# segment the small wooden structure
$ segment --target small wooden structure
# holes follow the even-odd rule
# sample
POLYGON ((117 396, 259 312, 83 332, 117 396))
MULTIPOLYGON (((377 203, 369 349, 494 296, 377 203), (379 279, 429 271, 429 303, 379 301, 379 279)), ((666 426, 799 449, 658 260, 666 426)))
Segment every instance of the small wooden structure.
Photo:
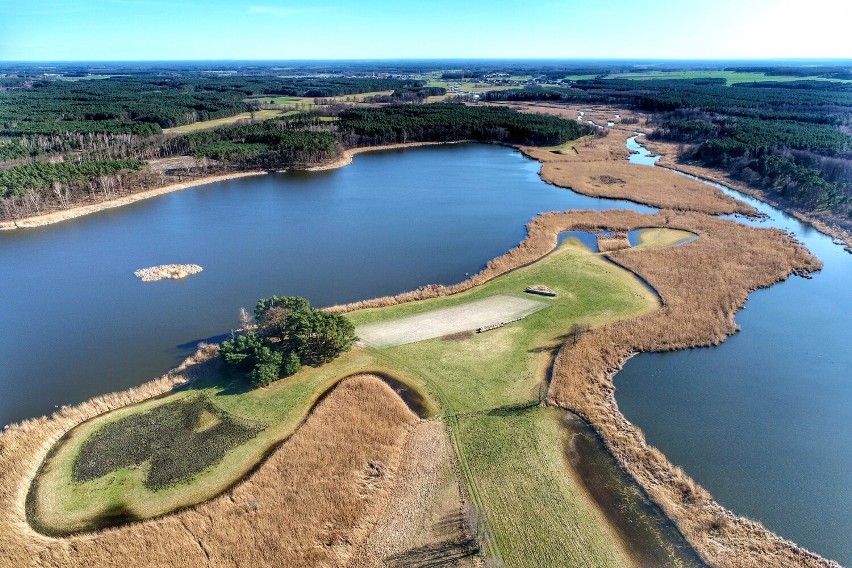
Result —
POLYGON ((551 297, 555 297, 557 295, 555 291, 545 286, 541 285, 533 285, 526 288, 524 292, 528 293, 551 297))

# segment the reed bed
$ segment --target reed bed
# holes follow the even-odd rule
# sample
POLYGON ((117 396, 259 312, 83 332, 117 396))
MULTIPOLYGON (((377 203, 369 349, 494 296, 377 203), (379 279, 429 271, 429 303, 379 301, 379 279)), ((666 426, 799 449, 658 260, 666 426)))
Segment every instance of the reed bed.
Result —
POLYGON ((713 215, 738 214, 757 216, 757 212, 750 206, 696 180, 674 174, 662 168, 638 167, 626 161, 608 162, 604 165, 587 161, 570 161, 570 156, 564 160, 552 160, 542 164, 541 178, 555 185, 569 188, 584 195, 628 200, 667 209, 702 212, 713 215))
MULTIPOLYGON (((581 414, 595 427, 623 467, 651 494, 705 559, 719 567, 764 566, 837 566, 766 530, 761 524, 735 515, 712 500, 711 496, 657 450, 647 445, 641 431, 626 420, 617 409, 612 378, 632 354, 645 351, 663 351, 718 344, 737 330, 733 314, 743 306, 750 292, 783 280, 793 274, 807 275, 822 265, 788 234, 774 229, 754 229, 729 221, 715 220, 704 215, 660 213, 655 217, 660 226, 692 230, 702 237, 681 247, 647 251, 616 251, 609 255, 613 261, 640 275, 659 292, 665 303, 662 310, 637 319, 612 324, 584 333, 575 344, 565 344, 556 358, 548 401, 581 414)), ((633 223, 631 213, 612 216, 613 229, 633 223)), ((589 222, 586 214, 574 213, 569 216, 578 223, 589 222)), ((543 224, 559 223, 560 215, 544 217, 543 224)))
POLYGON ((696 163, 684 163, 677 159, 681 152, 677 144, 645 139, 642 144, 661 157, 658 166, 691 175, 730 187, 743 194, 748 195, 779 209, 803 222, 813 225, 819 231, 843 243, 847 252, 852 253, 852 230, 847 222, 828 211, 813 212, 801 211, 772 197, 764 190, 750 186, 734 178, 722 170, 716 170, 702 166, 696 163), (846 224, 845 228, 842 223, 846 224))
POLYGON ((600 252, 605 253, 630 248, 630 244, 627 232, 625 231, 616 231, 599 232, 597 235, 598 248, 600 252))
MULTIPOLYGON (((0 489, 0 504, 5 510, 0 519, 0 565, 13 567, 24 566, 183 566, 318 566, 345 565, 368 536, 385 506, 406 438, 418 420, 391 388, 378 378, 362 375, 343 380, 314 410, 305 424, 254 473, 232 490, 204 504, 161 518, 70 538, 54 539, 37 534, 27 525, 20 506, 20 486, 28 484, 29 476, 22 468, 40 459, 31 444, 42 445, 50 436, 52 418, 14 427, 0 435, 0 489)), ((86 414, 92 402, 64 412, 74 420, 86 414)), ((148 394, 164 385, 148 383, 148 394)), ((121 401, 109 399, 105 405, 121 401)))

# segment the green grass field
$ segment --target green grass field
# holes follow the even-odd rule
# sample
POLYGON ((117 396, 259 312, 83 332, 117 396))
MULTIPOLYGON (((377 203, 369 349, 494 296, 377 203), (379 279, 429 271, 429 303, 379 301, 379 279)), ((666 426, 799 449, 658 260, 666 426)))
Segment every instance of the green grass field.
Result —
MULTIPOLYGON (((816 80, 846 82, 852 82, 851 80, 832 79, 810 76, 805 77, 781 75, 777 76, 756 72, 718 71, 648 71, 606 75, 606 79, 689 79, 724 78, 729 86, 739 83, 758 82, 784 82, 806 80, 816 80)), ((593 77, 583 76, 583 78, 595 78, 593 77)))
MULTIPOLYGON (((250 121, 252 117, 250 112, 245 112, 233 116, 205 121, 201 121, 182 126, 164 129, 163 132, 169 134, 194 132, 223 126, 227 126, 235 124, 241 121, 250 121)), ((279 110, 259 110, 254 113, 254 120, 259 121, 273 118, 287 114, 279 110)))
MULTIPOLYGON (((75 428, 44 463, 28 500, 30 519, 44 531, 60 533, 94 528, 108 522, 114 510, 128 518, 147 518, 213 497, 244 475, 269 449, 296 429, 320 395, 342 377, 365 371, 384 371, 424 393, 433 414, 443 414, 468 491, 490 527, 485 544, 488 555, 501 557, 511 566, 536 566, 555 561, 561 565, 621 565, 625 559, 596 511, 569 473, 561 450, 564 434, 558 422, 560 411, 539 406, 552 356, 574 322, 597 326, 657 310, 658 300, 631 274, 587 250, 574 239, 567 239, 560 248, 537 262, 497 278, 481 286, 453 296, 355 312, 348 315, 356 326, 452 306, 500 294, 520 294, 530 284, 544 284, 558 293, 547 308, 493 331, 452 338, 440 338, 378 350, 358 347, 320 368, 307 368, 267 389, 250 390, 242 378, 216 373, 170 395, 115 411, 75 428), (156 490, 145 485, 151 464, 127 465, 118 457, 112 471, 88 481, 75 481, 74 466, 89 440, 131 418, 179 400, 186 402, 209 400, 219 415, 257 427, 254 437, 235 447, 197 474, 156 490)), ((667 246, 685 238, 683 234, 665 235, 665 229, 648 236, 647 246, 667 246)), ((198 431, 200 419, 187 421, 188 428, 198 431)))

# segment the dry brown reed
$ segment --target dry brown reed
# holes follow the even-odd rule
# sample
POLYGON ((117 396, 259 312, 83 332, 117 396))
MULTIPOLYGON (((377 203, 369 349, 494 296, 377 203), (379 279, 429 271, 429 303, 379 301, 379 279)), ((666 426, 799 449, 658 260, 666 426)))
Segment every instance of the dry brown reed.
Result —
MULTIPOLYGON (((240 485, 205 504, 162 518, 69 538, 52 539, 34 532, 27 524, 20 506, 20 486, 29 483, 28 471, 39 458, 39 450, 57 429, 52 423, 54 418, 16 427, 0 435, 0 489, 0 505, 5 513, 0 517, 0 565, 12 568, 28 566, 97 567, 122 566, 337 566, 346 564, 371 531, 386 503, 407 435, 418 419, 380 378, 359 375, 342 381, 314 410, 303 426, 240 485)), ((65 414, 86 415, 89 406, 68 410, 65 414)), ((155 385, 145 385, 152 393, 158 389, 155 385)), ((109 399, 107 407, 122 401, 109 399)))
POLYGON ((628 239, 628 235, 626 231, 610 231, 612 232, 601 233, 599 232, 597 236, 597 242, 599 251, 605 253, 630 248, 630 244, 628 239))
POLYGON ((840 219, 830 211, 821 211, 817 212, 799 211, 789 204, 780 201, 759 188, 752 187, 732 177, 726 171, 710 169, 695 163, 685 163, 677 160, 683 149, 677 144, 644 139, 643 144, 653 152, 661 157, 658 165, 668 169, 688 174, 706 180, 724 185, 769 204, 804 222, 812 225, 821 232, 843 242, 848 252, 852 252, 852 229, 848 219, 840 219))
MULTIPOLYGON (((734 214, 757 215, 756 211, 750 206, 696 180, 674 174, 662 168, 638 167, 624 160, 602 164, 592 161, 572 160, 569 154, 558 160, 550 160, 542 164, 541 177, 546 181, 562 187, 567 187, 584 195, 628 200, 667 209, 702 212, 713 215, 734 214)), ((612 138, 624 138, 613 133, 612 138)))
POLYGON ((350 565, 359 567, 451 565, 456 566, 474 566, 480 564, 476 536, 466 521, 464 493, 455 471, 454 453, 442 420, 420 421, 406 442, 403 459, 386 509, 368 539, 350 565))
MULTIPOLYGON (((804 274, 820 268, 820 262, 787 234, 774 229, 754 229, 729 221, 723 221, 693 213, 660 212, 653 220, 659 226, 695 231, 700 237, 687 245, 651 251, 622 250, 610 254, 610 259, 645 278, 662 296, 665 306, 659 311, 637 319, 612 324, 583 334, 574 345, 565 344, 555 361, 549 401, 582 414, 602 436, 617 459, 666 511, 694 547, 716 567, 760 566, 829 566, 833 564, 764 529, 760 524, 728 512, 681 470, 671 464, 661 452, 647 445, 641 432, 621 415, 616 405, 612 377, 631 355, 643 351, 664 351, 719 343, 737 330, 733 314, 744 305, 749 292, 785 279, 792 274, 804 274)), ((577 213, 544 216, 541 223, 562 228, 568 218, 574 226, 608 221, 612 229, 638 228, 648 217, 625 212, 612 215, 577 213)))

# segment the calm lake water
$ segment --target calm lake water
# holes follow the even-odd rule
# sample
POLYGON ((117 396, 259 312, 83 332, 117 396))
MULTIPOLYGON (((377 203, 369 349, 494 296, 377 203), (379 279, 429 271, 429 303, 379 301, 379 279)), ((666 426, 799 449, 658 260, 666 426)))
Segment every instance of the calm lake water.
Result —
POLYGON ((659 354, 642 354, 631 359, 615 379, 617 403, 626 417, 645 432, 648 442, 662 450, 668 458, 709 490, 717 501, 736 512, 758 520, 773 531, 827 557, 852 566, 852 326, 852 256, 819 232, 760 202, 729 191, 770 216, 767 221, 749 223, 758 226, 774 226, 793 232, 826 266, 810 280, 797 277, 753 294, 735 320, 743 329, 720 346, 659 354))
POLYGON ((56 405, 74 404, 96 395, 135 386, 162 374, 193 351, 198 340, 223 334, 236 325, 239 307, 252 309, 258 298, 276 294, 301 295, 322 306, 396 293, 431 283, 451 284, 460 281, 525 238, 525 225, 537 213, 550 210, 624 208, 651 211, 629 203, 589 198, 543 183, 538 176, 539 165, 504 146, 465 145, 359 155, 349 167, 326 172, 277 174, 233 180, 185 190, 56 225, 36 229, 0 233, 0 280, 3 290, 0 324, 0 425, 52 412, 56 405), (132 273, 139 268, 168 263, 199 263, 205 271, 184 281, 140 282, 132 273))

